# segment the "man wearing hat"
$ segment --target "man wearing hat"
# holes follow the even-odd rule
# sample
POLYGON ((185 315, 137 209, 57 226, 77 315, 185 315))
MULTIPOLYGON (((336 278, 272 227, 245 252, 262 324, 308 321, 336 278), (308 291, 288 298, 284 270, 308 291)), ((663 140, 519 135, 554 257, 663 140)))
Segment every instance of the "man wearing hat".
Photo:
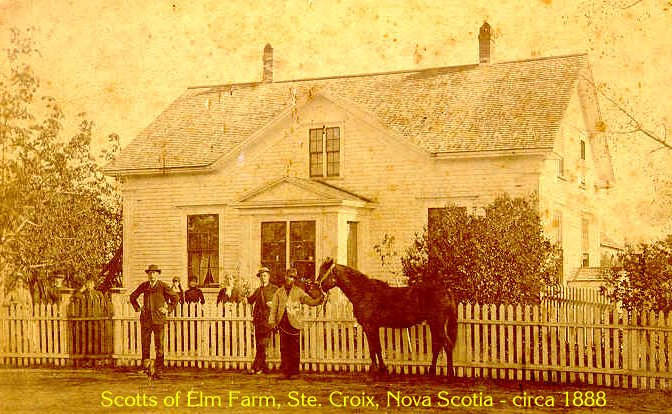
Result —
POLYGON ((324 293, 320 291, 318 296, 313 298, 295 284, 297 277, 297 269, 291 268, 286 271, 284 286, 276 290, 270 306, 269 324, 273 328, 278 327, 280 334, 281 367, 286 380, 299 373, 300 361, 300 329, 302 328, 301 305, 317 306, 324 301, 324 293))
POLYGON ((271 332, 271 328, 269 324, 270 304, 277 287, 270 283, 270 270, 266 267, 262 267, 257 271, 257 276, 260 281, 260 285, 248 298, 248 303, 253 304, 253 322, 255 330, 256 354, 250 373, 253 374, 259 374, 266 373, 268 369, 266 362, 266 348, 271 332))
POLYGON ((169 311, 174 309, 179 300, 178 295, 166 284, 158 280, 161 270, 156 264, 150 264, 145 271, 149 280, 142 283, 130 294, 130 301, 136 312, 141 311, 140 317, 141 329, 142 359, 142 365, 146 372, 149 372, 150 343, 152 334, 154 335, 154 341, 156 354, 155 371, 154 377, 159 378, 164 365, 164 345, 163 345, 166 316, 169 311), (143 293, 143 304, 141 309, 137 299, 143 293))

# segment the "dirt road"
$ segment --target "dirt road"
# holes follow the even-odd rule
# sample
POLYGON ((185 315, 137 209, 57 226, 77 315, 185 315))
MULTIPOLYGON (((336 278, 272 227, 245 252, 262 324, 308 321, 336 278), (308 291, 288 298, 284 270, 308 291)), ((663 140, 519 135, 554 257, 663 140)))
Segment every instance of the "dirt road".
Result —
POLYGON ((98 412, 117 413, 134 412, 213 413, 217 412, 240 413, 275 412, 280 413, 365 412, 427 412, 437 410, 459 413, 610 413, 672 413, 672 393, 656 391, 639 391, 583 386, 575 386, 460 379, 450 382, 443 378, 429 378, 417 376, 391 376, 375 381, 363 374, 307 373, 291 380, 283 380, 279 374, 249 375, 240 372, 222 371, 169 370, 162 380, 152 381, 134 371, 106 369, 0 369, 0 413, 81 413, 98 412))

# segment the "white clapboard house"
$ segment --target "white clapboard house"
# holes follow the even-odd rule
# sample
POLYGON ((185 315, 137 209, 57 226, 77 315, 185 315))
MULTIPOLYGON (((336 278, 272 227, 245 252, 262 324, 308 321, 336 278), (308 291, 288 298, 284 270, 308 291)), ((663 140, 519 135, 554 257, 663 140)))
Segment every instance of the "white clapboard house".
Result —
POLYGON ((598 195, 613 184, 613 174, 587 54, 581 54, 503 62, 491 62, 492 44, 489 24, 482 25, 479 36, 480 63, 467 65, 284 81, 273 80, 273 50, 268 44, 263 53, 263 76, 260 82, 188 88, 106 167, 107 174, 123 177, 123 283, 130 288, 146 277, 143 271, 150 262, 160 265, 166 278, 197 276, 201 285, 226 284, 230 274, 251 280, 260 264, 270 267, 275 278, 292 265, 303 275, 313 274, 327 255, 376 277, 389 279, 374 248, 386 235, 394 236, 396 248, 400 254, 427 222, 430 210, 453 202, 475 212, 503 192, 518 197, 535 191, 539 197, 539 210, 550 236, 563 246, 563 280, 570 283, 583 268, 599 266, 600 247, 598 195))

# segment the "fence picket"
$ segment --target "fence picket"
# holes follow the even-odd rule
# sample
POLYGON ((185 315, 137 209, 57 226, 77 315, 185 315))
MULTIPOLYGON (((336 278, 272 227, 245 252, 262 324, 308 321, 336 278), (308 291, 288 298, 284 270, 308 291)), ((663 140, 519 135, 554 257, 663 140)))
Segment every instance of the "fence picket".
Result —
MULTIPOLYGON (((579 381, 588 384, 642 388, 669 389, 672 385, 672 313, 636 312, 624 313, 592 290, 557 290, 539 306, 464 304, 458 305, 458 339, 453 355, 457 375, 471 377, 485 376, 498 379, 541 380, 564 383, 579 381)), ((0 310, 0 365, 54 365, 89 363, 93 360, 110 361, 117 365, 137 365, 140 361, 140 327, 138 315, 124 299, 114 299, 114 312, 100 314, 105 307, 101 301, 85 302, 78 300, 52 305, 37 304, 31 309, 9 305, 0 310)), ((250 366, 255 350, 250 306, 246 304, 206 304, 181 305, 169 316, 166 328, 166 360, 168 365, 229 368, 245 368, 250 366)), ((334 300, 322 307, 305 308, 306 326, 302 333, 302 357, 304 369, 362 371, 369 367, 368 344, 361 328, 355 321, 350 302, 334 300)), ((406 329, 381 328, 382 345, 388 366, 396 372, 407 374, 424 373, 431 359, 431 333, 426 322, 406 329)), ((267 351, 270 367, 277 367, 279 359, 278 336, 273 334, 267 351)), ((443 353, 436 371, 445 376, 446 369, 443 353)))

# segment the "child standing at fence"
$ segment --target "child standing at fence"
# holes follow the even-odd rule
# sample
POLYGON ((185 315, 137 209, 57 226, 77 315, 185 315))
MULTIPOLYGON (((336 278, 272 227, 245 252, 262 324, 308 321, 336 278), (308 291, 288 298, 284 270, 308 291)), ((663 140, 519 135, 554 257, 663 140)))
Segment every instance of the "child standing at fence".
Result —
POLYGON ((145 372, 149 374, 150 360, 150 344, 152 333, 154 336, 154 340, 156 355, 154 378, 160 378, 161 372, 164 366, 164 331, 167 313, 173 310, 179 299, 178 295, 170 289, 168 285, 158 280, 161 270, 157 265, 151 263, 145 271, 149 280, 142 283, 130 294, 130 301, 136 312, 140 311, 142 355, 142 365, 145 372), (137 301, 141 294, 144 294, 142 309, 137 301))
POLYGON ((266 362, 266 349, 271 331, 269 323, 270 306, 272 299, 277 287, 270 283, 270 270, 266 267, 261 267, 257 273, 261 285, 248 297, 248 303, 253 304, 253 320, 255 335, 256 352, 254 361, 249 374, 259 374, 266 373, 268 369, 266 362))
POLYGON ((300 329, 302 324, 301 315, 301 305, 305 304, 312 306, 319 305, 324 299, 324 295, 321 291, 319 296, 314 298, 295 285, 297 274, 296 269, 291 268, 286 271, 284 286, 276 290, 272 300, 269 318, 269 323, 272 328, 277 327, 280 332, 280 340, 281 362, 282 369, 285 379, 290 379, 293 375, 298 374, 300 361, 300 329))
POLYGON ((189 288, 184 294, 184 301, 187 303, 195 303, 199 302, 204 305, 205 299, 203 293, 201 289, 197 287, 198 281, 194 276, 189 279, 189 288))

